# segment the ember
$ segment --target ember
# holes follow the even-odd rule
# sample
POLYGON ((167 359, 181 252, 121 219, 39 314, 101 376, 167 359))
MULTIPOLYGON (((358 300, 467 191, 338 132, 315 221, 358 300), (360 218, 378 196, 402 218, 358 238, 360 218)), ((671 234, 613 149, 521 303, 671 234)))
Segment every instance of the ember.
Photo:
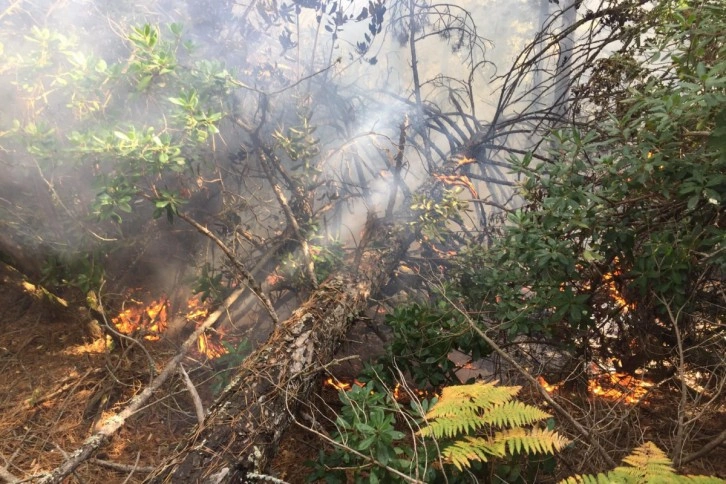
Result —
POLYGON ((591 395, 611 400, 623 401, 628 404, 637 404, 646 396, 650 388, 653 384, 637 378, 626 373, 618 372, 602 372, 592 376, 588 381, 588 389, 591 395))

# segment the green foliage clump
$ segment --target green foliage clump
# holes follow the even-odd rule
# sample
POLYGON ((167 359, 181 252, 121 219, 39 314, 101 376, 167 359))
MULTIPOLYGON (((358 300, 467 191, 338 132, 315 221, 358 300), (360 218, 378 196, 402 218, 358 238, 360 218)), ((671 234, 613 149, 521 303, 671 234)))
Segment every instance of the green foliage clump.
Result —
POLYGON ((566 445, 567 441, 549 428, 532 427, 536 423, 548 418, 549 414, 514 399, 520 388, 486 384, 463 385, 444 387, 441 398, 425 399, 404 406, 393 399, 391 390, 378 380, 373 379, 363 386, 355 386, 347 391, 339 391, 342 408, 336 419, 333 437, 337 444, 332 451, 321 451, 317 461, 309 463, 315 470, 309 477, 310 482, 321 479, 331 483, 345 482, 352 475, 356 482, 406 482, 400 474, 415 477, 426 482, 438 482, 444 478, 449 482, 471 482, 472 478, 492 479, 495 475, 501 482, 523 482, 522 477, 527 468, 549 462, 538 459, 538 454, 550 454, 566 445))
POLYGON ((675 340, 670 315, 680 311, 677 323, 683 329, 693 329, 693 315, 714 322, 718 316, 712 303, 719 277, 726 267, 723 231, 726 190, 726 46, 722 24, 726 8, 721 2, 697 2, 701 7, 692 9, 689 3, 665 3, 651 14, 661 16, 658 32, 644 50, 659 67, 657 74, 632 79, 616 110, 598 124, 598 129, 563 128, 551 134, 550 162, 536 162, 532 155, 513 161, 521 180, 522 208, 511 213, 503 237, 489 253, 473 250, 461 259, 461 291, 468 297, 469 305, 490 315, 511 334, 538 334, 572 342, 607 323, 619 330, 608 335, 602 349, 623 360, 662 359, 675 340))
POLYGON ((196 57, 180 23, 166 27, 150 24, 124 26, 125 42, 103 52, 83 31, 61 32, 52 27, 29 26, 27 34, 14 39, 10 30, 0 32, 0 40, 13 43, 13 53, 5 52, 0 61, 0 73, 6 81, 2 90, 12 102, 7 107, 7 115, 0 123, 0 141, 3 151, 13 152, 12 180, 19 184, 39 183, 35 191, 43 187, 51 196, 27 201, 29 214, 2 214, 11 222, 15 215, 25 243, 38 246, 40 257, 48 259, 43 272, 48 282, 96 288, 103 269, 96 257, 91 265, 76 261, 93 251, 107 252, 123 244, 125 230, 134 231, 150 211, 138 209, 151 206, 155 217, 165 216, 170 222, 195 191, 203 189, 207 155, 214 145, 233 85, 230 74, 221 63, 196 57), (132 223, 128 230, 122 226, 123 221, 132 223))
POLYGON ((418 228, 426 241, 435 242, 442 242, 446 239, 448 232, 447 224, 451 221, 462 223, 462 217, 461 213, 468 209, 468 204, 466 200, 460 198, 461 189, 445 190, 440 200, 434 199, 421 194, 414 194, 412 203, 410 207, 415 219, 412 223, 418 228))
POLYGON ((405 434, 397 429, 397 424, 403 415, 400 406, 396 403, 391 394, 374 381, 369 381, 365 386, 354 385, 349 391, 338 391, 342 407, 336 418, 333 438, 337 444, 331 452, 321 450, 317 461, 308 463, 315 469, 307 478, 311 482, 321 479, 330 484, 349 482, 346 474, 351 473, 356 483, 371 482, 405 482, 400 477, 389 472, 384 466, 398 471, 406 475, 413 475, 423 470, 416 470, 417 464, 413 448, 404 440, 405 434))
MULTIPOLYGON (((317 281, 320 282, 324 280, 338 268, 344 259, 343 244, 337 240, 332 240, 320 245, 312 244, 309 246, 312 260, 314 265, 314 271, 317 281)), ((308 282, 300 255, 295 253, 289 253, 283 259, 281 263, 281 272, 285 280, 289 282, 296 288, 303 288, 307 286, 308 282)), ((320 242, 320 237, 315 237, 316 241, 320 242)))
POLYGON ((433 305, 412 304, 396 307, 392 313, 386 315, 386 324, 393 330, 392 339, 387 349, 387 355, 383 361, 385 366, 396 368, 408 373, 419 387, 423 388, 427 386, 439 387, 445 384, 452 384, 459 381, 455 373, 456 366, 448 357, 453 350, 459 350, 469 355, 474 359, 478 359, 489 354, 491 350, 482 340, 475 335, 460 313, 444 302, 433 305))

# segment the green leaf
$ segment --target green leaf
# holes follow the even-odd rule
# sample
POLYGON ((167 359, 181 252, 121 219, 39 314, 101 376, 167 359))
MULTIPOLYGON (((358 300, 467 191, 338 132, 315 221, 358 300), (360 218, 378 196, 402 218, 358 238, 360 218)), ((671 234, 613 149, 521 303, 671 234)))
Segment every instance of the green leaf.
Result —
POLYGON ((114 133, 113 134, 118 138, 124 141, 130 142, 131 140, 125 133, 118 131, 114 131, 114 133))

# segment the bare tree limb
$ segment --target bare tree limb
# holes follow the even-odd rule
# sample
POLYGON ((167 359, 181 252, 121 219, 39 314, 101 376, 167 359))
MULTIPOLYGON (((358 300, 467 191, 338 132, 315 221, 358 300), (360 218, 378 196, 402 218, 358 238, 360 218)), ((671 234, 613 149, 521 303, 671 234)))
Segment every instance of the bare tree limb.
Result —
POLYGON ((697 451, 690 454, 682 458, 678 458, 674 459, 674 464, 677 468, 702 457, 712 451, 726 440, 726 429, 720 433, 713 439, 702 447, 697 451))
POLYGON ((186 386, 189 392, 193 402, 198 423, 201 424, 203 423, 205 414, 201 399, 194 385, 189 376, 183 367, 183 366, 180 362, 179 367, 179 372, 182 376, 186 386))
POLYGON ((123 472, 131 472, 132 470, 136 472, 148 473, 153 471, 155 469, 152 467, 142 467, 131 465, 118 463, 100 459, 92 458, 88 460, 88 462, 99 466, 104 467, 118 471, 123 472))
POLYGON ((217 236, 204 226, 200 224, 195 220, 188 216, 182 213, 177 213, 178 217, 191 225, 201 233, 209 238, 221 249, 243 278, 252 291, 262 303, 276 326, 280 324, 279 318, 270 299, 263 291, 252 275, 225 244, 217 236))

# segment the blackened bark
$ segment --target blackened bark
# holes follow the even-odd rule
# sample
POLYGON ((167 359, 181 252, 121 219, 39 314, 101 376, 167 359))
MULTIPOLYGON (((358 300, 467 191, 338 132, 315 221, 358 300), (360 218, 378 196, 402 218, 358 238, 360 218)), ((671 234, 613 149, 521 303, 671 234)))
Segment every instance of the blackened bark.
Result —
POLYGON ((302 402, 306 401, 316 383, 322 367, 331 361, 339 343, 346 333, 352 321, 367 307, 370 296, 377 292, 406 251, 414 236, 407 230, 394 230, 391 226, 378 222, 361 259, 360 270, 355 274, 343 274, 332 277, 316 289, 307 302, 295 311, 290 318, 279 326, 265 343, 245 360, 234 378, 211 409, 203 425, 196 427, 188 439, 147 479, 147 483, 245 483, 247 472, 263 472, 274 453, 282 435, 302 402))

